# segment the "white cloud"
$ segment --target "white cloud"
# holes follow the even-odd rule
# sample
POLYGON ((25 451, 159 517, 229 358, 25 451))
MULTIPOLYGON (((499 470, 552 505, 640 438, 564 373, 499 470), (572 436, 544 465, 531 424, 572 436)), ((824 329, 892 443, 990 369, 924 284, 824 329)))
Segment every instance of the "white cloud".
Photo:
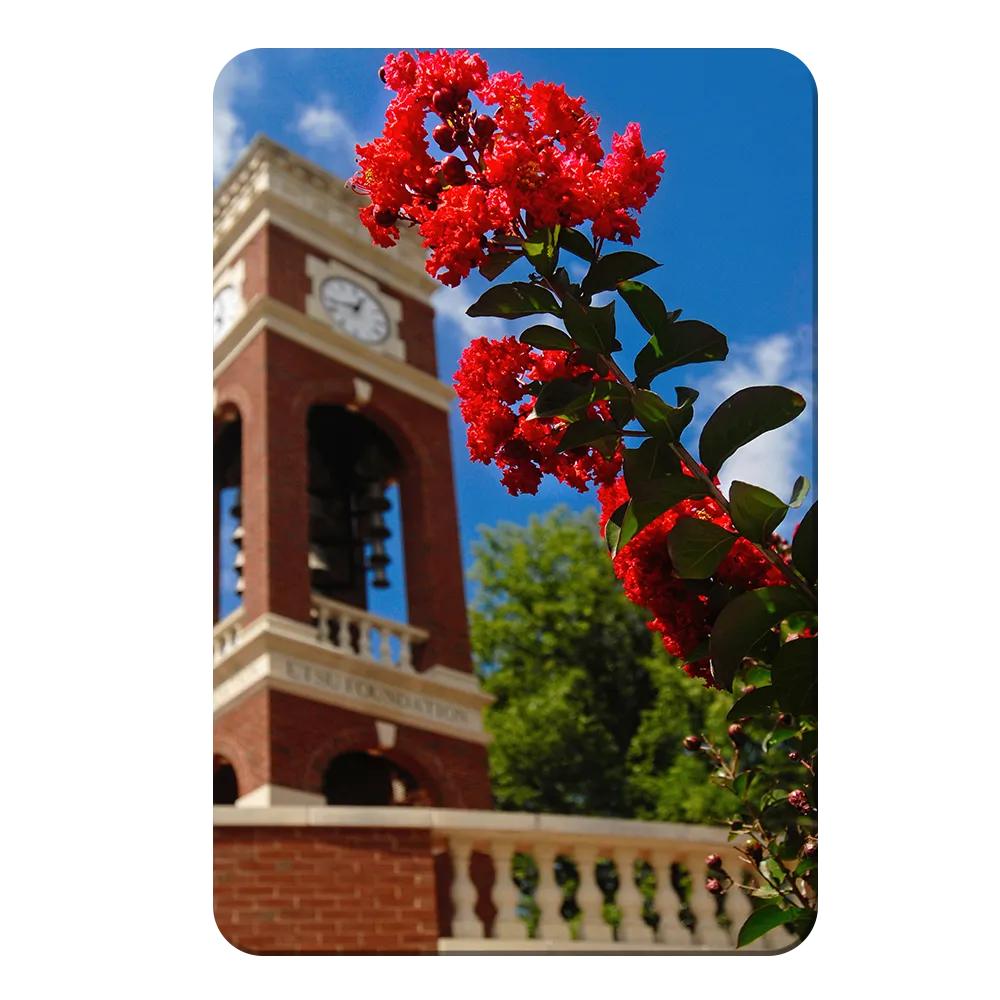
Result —
POLYGON ((251 55, 244 53, 230 61, 222 70, 216 82, 213 97, 213 182, 219 182, 241 153, 248 140, 243 122, 234 109, 234 103, 241 94, 255 92, 260 85, 260 71, 257 63, 251 55))
MULTIPOLYGON (((811 328, 803 327, 794 334, 775 333, 749 345, 733 345, 727 360, 716 366, 717 370, 694 382, 701 395, 696 405, 696 420, 691 429, 695 440, 707 418, 721 402, 740 389, 755 385, 783 385, 799 392, 806 398, 806 410, 797 418, 779 429, 768 432, 742 448, 726 462, 720 474, 722 488, 727 495, 733 479, 764 487, 784 499, 789 497, 793 483, 798 476, 810 473, 810 440, 815 419, 813 385, 813 340, 811 328)), ((785 525, 797 523, 803 513, 802 509, 790 512, 785 525)), ((816 496, 811 496, 806 502, 808 506, 816 496)))
POLYGON ((443 286, 433 294, 432 303, 438 318, 442 319, 458 328, 465 342, 484 336, 493 339, 499 339, 505 334, 504 321, 494 317, 468 317, 465 312, 474 302, 478 296, 473 297, 463 286, 455 287, 443 286))
POLYGON ((346 173, 353 173, 355 158, 355 146, 360 140, 354 127, 340 110, 336 109, 332 96, 322 92, 314 102, 299 109, 293 129, 311 148, 325 150, 335 155, 337 168, 346 173))

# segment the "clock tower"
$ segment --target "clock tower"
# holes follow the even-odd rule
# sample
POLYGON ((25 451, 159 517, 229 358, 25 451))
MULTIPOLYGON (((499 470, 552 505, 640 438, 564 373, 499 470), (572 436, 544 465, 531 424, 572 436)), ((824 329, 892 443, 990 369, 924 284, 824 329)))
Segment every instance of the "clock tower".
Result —
POLYGON ((448 427, 453 390, 438 378, 430 295, 439 286, 426 275, 420 242, 409 232, 391 252, 374 246, 357 218, 358 197, 336 178, 266 138, 256 138, 214 194, 214 249, 214 790, 216 803, 251 807, 327 805, 423 805, 472 809, 491 809, 482 710, 490 701, 472 673, 448 427), (379 615, 369 607, 370 595, 405 582, 406 613, 379 615), (389 557, 393 541, 403 559, 389 557))

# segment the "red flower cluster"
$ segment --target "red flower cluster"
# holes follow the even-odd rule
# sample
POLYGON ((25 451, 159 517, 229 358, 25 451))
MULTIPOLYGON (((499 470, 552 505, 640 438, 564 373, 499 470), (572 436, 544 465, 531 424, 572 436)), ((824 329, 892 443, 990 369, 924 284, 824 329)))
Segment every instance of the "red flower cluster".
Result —
MULTIPOLYGON (((510 494, 536 493, 543 474, 547 473, 585 493, 589 483, 612 484, 621 468, 621 448, 610 462, 590 446, 556 454, 556 449, 567 425, 557 418, 528 419, 535 401, 527 396, 526 384, 536 380, 570 379, 589 374, 595 381, 599 377, 587 366, 575 362, 571 352, 537 350, 508 336, 499 341, 477 338, 464 350, 454 379, 461 412, 467 426, 467 438, 471 459, 488 465, 494 462, 503 471, 502 482, 510 494)), ((606 400, 592 403, 581 415, 608 420, 610 414, 606 400)))
MULTIPOLYGON (((735 530, 729 517, 714 499, 683 500, 643 528, 614 558, 615 574, 622 580, 626 595, 632 602, 648 609, 654 616, 647 627, 660 633, 665 650, 683 659, 711 634, 707 597, 674 574, 667 546, 667 536, 680 516, 691 516, 709 520, 731 531, 735 530)), ((739 537, 713 575, 717 581, 747 589, 787 584, 786 580, 748 540, 739 537)), ((623 477, 600 488, 597 495, 602 507, 600 522, 602 532, 615 510, 630 498, 623 477)), ((708 686, 715 687, 707 658, 685 664, 684 669, 690 676, 703 678, 708 686)))
POLYGON ((361 211, 361 218, 376 244, 387 247, 397 243, 399 220, 417 225, 430 254, 427 272, 453 287, 486 260, 491 230, 503 236, 523 236, 537 226, 577 226, 590 221, 594 236, 630 244, 640 233, 635 217, 658 187, 665 152, 645 155, 638 124, 630 123, 622 136, 613 135, 611 152, 605 157, 597 132, 598 119, 584 111, 584 99, 568 97, 563 86, 541 82, 528 87, 519 73, 498 72, 490 76, 483 58, 463 50, 452 53, 443 50, 389 55, 380 74, 395 96, 389 103, 383 135, 357 149, 359 168, 351 183, 357 191, 370 195, 372 204, 361 211), (429 152, 425 119, 430 112, 440 119, 431 136, 445 156, 440 161, 429 152), (495 109, 492 116, 475 110, 471 97, 495 109))

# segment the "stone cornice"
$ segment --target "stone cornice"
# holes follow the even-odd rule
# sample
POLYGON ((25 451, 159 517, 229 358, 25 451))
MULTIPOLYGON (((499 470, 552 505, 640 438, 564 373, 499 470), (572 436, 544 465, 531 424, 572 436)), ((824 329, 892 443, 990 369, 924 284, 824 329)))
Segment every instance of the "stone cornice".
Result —
POLYGON ((269 330, 323 354, 365 376, 413 396, 430 405, 447 412, 455 396, 453 388, 414 366, 380 353, 277 300, 266 296, 255 296, 243 314, 214 349, 214 378, 218 377, 262 331, 269 330))
POLYGON ((239 249, 245 232, 259 228, 261 213, 267 213, 268 220, 327 253, 344 257, 359 269, 427 303, 439 286, 425 271, 426 256, 415 230, 403 229, 398 245, 388 250, 374 246, 356 214, 366 201, 345 186, 344 181, 264 136, 256 136, 215 192, 213 210, 213 244, 216 269, 227 264, 239 249))

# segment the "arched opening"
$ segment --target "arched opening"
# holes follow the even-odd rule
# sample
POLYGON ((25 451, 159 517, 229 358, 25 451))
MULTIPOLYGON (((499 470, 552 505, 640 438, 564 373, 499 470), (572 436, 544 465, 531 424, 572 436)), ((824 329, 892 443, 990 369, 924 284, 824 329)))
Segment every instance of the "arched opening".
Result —
POLYGON ((243 569, 243 533, 241 499, 242 465, 242 424, 238 410, 230 405, 222 413, 224 424, 215 441, 215 486, 214 499, 215 507, 217 564, 215 568, 218 598, 217 617, 219 621, 241 605, 244 588, 243 569))
POLYGON ((325 597, 403 621, 407 620, 397 482, 404 463, 392 439, 371 420, 342 406, 322 404, 311 407, 308 416, 309 561, 311 589, 325 597))
POLYGON ((213 805, 234 805, 239 797, 238 783, 235 771, 231 763, 220 755, 213 755, 213 805))
POLYGON ((387 806, 392 805, 429 805, 426 794, 409 771, 384 757, 366 752, 348 752, 332 759, 324 772, 323 783, 323 793, 329 805, 387 806))

